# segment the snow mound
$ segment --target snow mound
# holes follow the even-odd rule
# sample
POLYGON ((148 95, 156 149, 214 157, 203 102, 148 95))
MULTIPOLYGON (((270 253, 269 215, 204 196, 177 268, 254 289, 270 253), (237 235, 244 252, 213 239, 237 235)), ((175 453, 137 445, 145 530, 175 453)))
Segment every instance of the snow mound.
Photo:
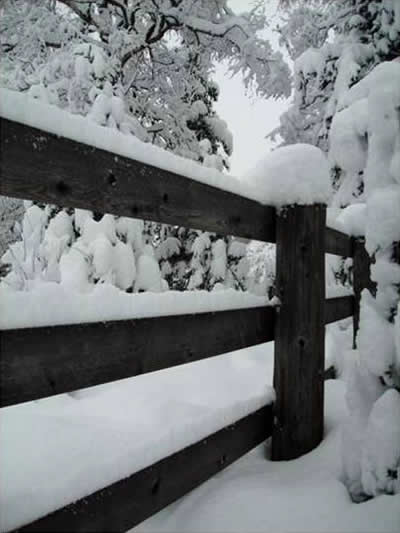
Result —
POLYGON ((351 204, 342 210, 341 209, 340 213, 337 218, 337 222, 341 227, 337 228, 351 236, 358 237, 365 235, 365 231, 367 220, 367 212, 365 203, 360 203, 358 204, 351 204))
POLYGON ((374 404, 368 423, 362 456, 363 469, 362 474, 362 481, 364 489, 367 493, 375 496, 382 493, 394 494, 399 492, 400 482, 398 475, 400 471, 400 428, 397 422, 400 417, 400 394, 394 389, 386 391, 374 404))
POLYGON ((254 167, 248 177, 248 181, 257 191, 258 200, 262 203, 279 207, 294 204, 307 205, 317 203, 327 203, 331 195, 331 189, 328 163, 324 154, 319 148, 305 144, 296 144, 280 148, 270 153, 254 167))

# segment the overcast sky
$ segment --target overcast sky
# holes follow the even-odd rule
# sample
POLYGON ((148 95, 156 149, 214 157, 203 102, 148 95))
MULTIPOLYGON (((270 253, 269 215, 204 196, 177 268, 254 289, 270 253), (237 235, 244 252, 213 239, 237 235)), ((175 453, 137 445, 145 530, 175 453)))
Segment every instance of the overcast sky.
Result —
MULTIPOLYGON (((273 144, 265 139, 266 135, 279 124, 279 115, 289 106, 287 101, 268 99, 255 99, 245 94, 244 88, 241 76, 236 76, 232 79, 227 76, 225 68, 219 64, 216 69, 215 79, 220 87, 220 97, 216 107, 220 117, 226 120, 234 138, 234 148, 231 160, 231 174, 239 176, 243 176, 266 153, 271 150, 273 144)), ((252 3, 252 0, 230 0, 229 5, 237 12, 248 10, 252 3)), ((272 17, 276 12, 276 0, 265 0, 268 11, 272 17)), ((270 30, 266 30, 266 38, 271 37, 272 42, 276 42, 276 35, 270 30)))

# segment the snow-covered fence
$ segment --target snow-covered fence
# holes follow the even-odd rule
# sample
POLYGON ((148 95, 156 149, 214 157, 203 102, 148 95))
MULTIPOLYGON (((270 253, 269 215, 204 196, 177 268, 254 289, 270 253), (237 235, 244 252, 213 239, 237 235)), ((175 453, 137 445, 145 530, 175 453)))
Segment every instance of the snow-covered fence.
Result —
POLYGON ((328 252, 343 256, 354 256, 354 242, 346 235, 325 227, 325 207, 321 205, 289 206, 279 210, 261 204, 235 187, 217 188, 200 174, 191 179, 168 168, 159 167, 40 130, 2 118, 1 133, 2 158, 0 194, 44 202, 145 219, 277 243, 277 286, 280 302, 278 306, 109 322, 1 331, 0 401, 3 406, 53 395, 190 362, 275 339, 275 406, 267 406, 191 446, 149 467, 25 527, 26 531, 121 531, 129 529, 183 495, 273 434, 273 455, 275 459, 291 459, 314 448, 323 437, 324 325, 353 315, 354 300, 352 296, 325 299, 324 253, 328 252))
MULTIPOLYGON (((196 181, 167 169, 175 167, 168 160, 165 169, 45 132, 10 120, 2 119, 1 143, 3 147, 1 194, 12 190, 15 198, 27 198, 36 201, 118 215, 138 218, 268 242, 273 242, 275 238, 275 217, 273 208, 263 206, 255 201, 209 185, 200 181, 201 175, 196 176, 196 181)), ((157 154, 162 151, 158 150, 153 160, 157 164, 157 154)), ((184 163, 185 159, 174 157, 184 163)), ((191 164, 196 169, 202 166, 191 164)), ((160 163, 166 163, 165 157, 160 163)))
POLYGON ((0 399, 2 407, 84 388, 192 362, 272 340, 274 336, 274 309, 270 307, 255 308, 128 320, 6 330, 1 332, 1 386, 0 399))

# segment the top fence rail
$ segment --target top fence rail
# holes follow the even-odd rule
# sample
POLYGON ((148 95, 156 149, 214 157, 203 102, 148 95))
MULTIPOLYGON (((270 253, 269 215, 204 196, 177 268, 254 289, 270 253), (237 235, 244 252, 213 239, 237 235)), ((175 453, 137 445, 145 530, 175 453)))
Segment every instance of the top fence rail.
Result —
MULTIPOLYGON (((127 157, 117 156, 112 153, 0 117, 1 175, 0 194, 41 202, 148 220, 267 242, 276 242, 276 213, 273 207, 262 205, 255 201, 127 157)), ((351 239, 338 231, 326 228, 326 252, 346 256, 353 256, 351 239)))

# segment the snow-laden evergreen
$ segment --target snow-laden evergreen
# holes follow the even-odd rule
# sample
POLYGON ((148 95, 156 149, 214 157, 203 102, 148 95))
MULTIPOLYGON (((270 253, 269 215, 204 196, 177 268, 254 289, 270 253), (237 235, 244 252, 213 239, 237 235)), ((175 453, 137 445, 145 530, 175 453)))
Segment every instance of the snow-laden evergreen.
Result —
MULTIPOLYGON (((281 43, 286 47, 294 63, 294 100, 288 111, 282 114, 280 127, 272 133, 272 137, 278 133, 284 144, 306 142, 320 147, 325 151, 329 150, 328 138, 331 127, 342 128, 343 138, 347 135, 345 123, 343 127, 334 113, 343 106, 341 100, 347 89, 363 78, 376 65, 385 60, 391 60, 397 56, 400 43, 400 13, 398 0, 347 0, 340 2, 321 2, 317 0, 309 3, 295 3, 287 15, 287 21, 280 25, 281 43)), ((350 153, 353 166, 347 165, 347 172, 351 172, 351 178, 343 176, 344 168, 333 159, 332 164, 332 179, 336 190, 335 205, 342 207, 354 202, 356 198, 363 198, 363 176, 358 171, 360 150, 362 150, 363 139, 361 135, 351 151, 343 151, 343 156, 350 153)), ((362 118, 363 111, 362 106, 352 108, 352 112, 358 114, 362 118)))
POLYGON ((342 95, 341 107, 334 118, 331 133, 331 151, 335 154, 344 172, 350 179, 355 169, 351 154, 359 139, 364 139, 364 145, 359 144, 357 163, 364 177, 365 195, 365 225, 366 249, 374 260, 370 275, 377 284, 376 295, 371 295, 366 289, 362 294, 360 328, 358 339, 360 362, 355 368, 355 376, 348 392, 352 421, 344 438, 344 468, 345 479, 355 498, 400 491, 398 480, 400 472, 400 441, 398 437, 399 420, 398 415, 400 400, 400 353, 396 347, 396 329, 399 299, 400 269, 398 251, 398 244, 400 240, 400 174, 397 163, 400 153, 400 122, 398 116, 400 101, 400 63, 396 61, 380 63, 366 76, 342 95), (347 145, 343 137, 343 129, 335 126, 338 121, 345 126, 347 145), (366 111, 361 115, 357 112, 361 107, 366 111))

